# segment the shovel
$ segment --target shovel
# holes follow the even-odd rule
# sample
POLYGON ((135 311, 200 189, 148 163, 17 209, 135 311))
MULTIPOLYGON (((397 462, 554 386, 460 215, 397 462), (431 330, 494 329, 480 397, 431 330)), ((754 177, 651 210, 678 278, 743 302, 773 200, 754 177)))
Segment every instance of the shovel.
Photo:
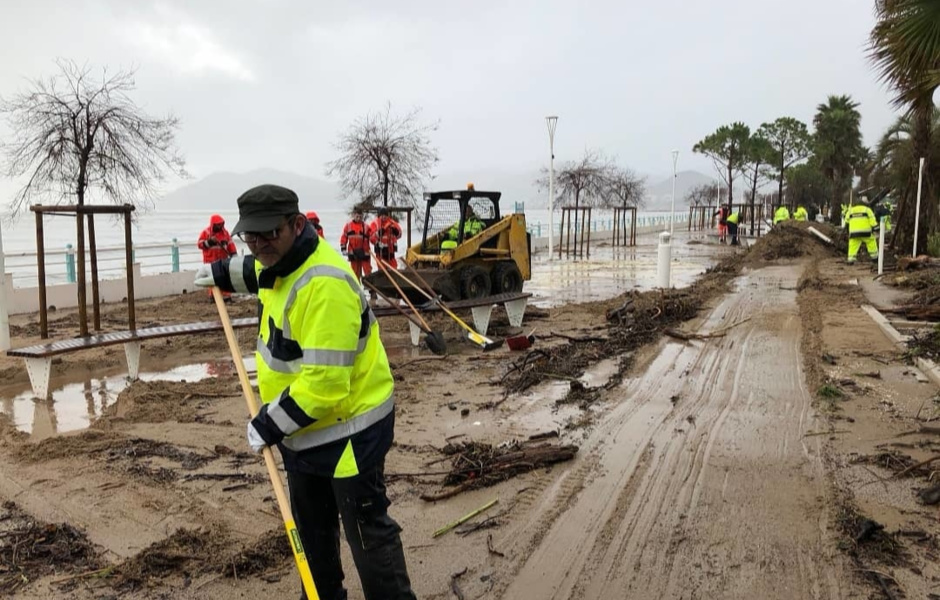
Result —
POLYGON ((380 291, 367 280, 363 280, 363 284, 403 315, 412 323, 420 329, 425 332, 425 341, 429 349, 436 355, 442 356, 447 354, 446 344, 442 334, 431 329, 427 323, 420 315, 412 304, 406 299, 407 304, 414 310, 414 314, 410 314, 403 309, 398 302, 394 301, 380 291))
POLYGON ((487 337, 480 334, 462 320, 434 294, 433 289, 413 267, 407 263, 405 263, 406 268, 409 268, 422 283, 427 287, 427 291, 419 285, 408 278, 401 272, 396 270, 395 273, 411 286, 423 295, 430 301, 436 304, 456 322, 468 332, 468 338, 473 342, 481 347, 485 351, 490 351, 502 346, 503 340, 495 341, 487 337))
MULTIPOLYGON (((284 484, 280 475, 271 447, 264 447, 263 452, 264 460, 280 511, 306 596, 310 600, 319 600, 307 558, 303 548, 299 534, 289 508, 289 503, 284 490, 284 484)), ((211 292, 215 302, 236 369, 245 399, 249 409, 249 413, 253 418, 259 411, 259 407, 249 380, 222 293, 218 287, 212 287, 211 292)))

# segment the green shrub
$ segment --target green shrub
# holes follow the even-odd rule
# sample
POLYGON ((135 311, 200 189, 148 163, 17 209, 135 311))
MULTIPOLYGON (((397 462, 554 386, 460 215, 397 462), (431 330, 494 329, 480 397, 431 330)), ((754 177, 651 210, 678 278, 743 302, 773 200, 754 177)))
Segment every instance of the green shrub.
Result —
POLYGON ((927 246, 927 253, 932 257, 940 257, 940 233, 928 235, 927 246))

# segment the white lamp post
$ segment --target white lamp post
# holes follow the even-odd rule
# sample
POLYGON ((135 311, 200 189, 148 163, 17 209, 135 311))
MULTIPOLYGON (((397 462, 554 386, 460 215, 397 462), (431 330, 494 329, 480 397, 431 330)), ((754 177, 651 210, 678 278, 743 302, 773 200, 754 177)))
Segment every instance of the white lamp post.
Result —
POLYGON ((913 243, 912 258, 916 258, 917 254, 917 249, 919 226, 919 215, 921 202, 922 182, 922 178, 925 162, 925 158, 921 157, 919 161, 918 181, 915 214, 915 222, 913 243))
POLYGON ((677 164, 679 152, 678 150, 673 150, 672 153, 674 169, 674 173, 672 189, 672 204, 669 230, 671 235, 674 233, 675 204, 676 183, 677 177, 677 164))
POLYGON ((550 144, 549 202, 549 235, 548 246, 549 260, 552 260, 553 254, 553 243, 554 229, 553 225, 554 203, 555 196, 554 191, 554 137, 558 119, 558 116, 546 116, 546 121, 548 129, 550 144))

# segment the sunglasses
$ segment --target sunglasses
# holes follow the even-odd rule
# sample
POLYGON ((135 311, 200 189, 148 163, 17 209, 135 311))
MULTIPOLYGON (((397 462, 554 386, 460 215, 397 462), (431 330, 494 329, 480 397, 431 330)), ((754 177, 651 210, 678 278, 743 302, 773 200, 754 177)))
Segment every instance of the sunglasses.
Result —
POLYGON ((264 232, 239 232, 237 235, 241 241, 249 244, 253 244, 261 241, 270 242, 278 239, 285 225, 289 225, 293 219, 288 219, 276 228, 270 231, 264 232))

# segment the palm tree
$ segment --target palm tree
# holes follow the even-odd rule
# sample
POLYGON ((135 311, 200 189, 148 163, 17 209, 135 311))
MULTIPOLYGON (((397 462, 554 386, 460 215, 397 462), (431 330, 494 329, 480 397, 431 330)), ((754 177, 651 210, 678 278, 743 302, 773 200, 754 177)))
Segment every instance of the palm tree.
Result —
POLYGON ((815 154, 819 161, 819 165, 823 173, 830 182, 830 220, 837 220, 841 212, 841 205, 846 199, 853 168, 861 159, 864 153, 860 128, 861 115, 857 109, 859 105, 849 95, 836 96, 829 96, 826 103, 818 105, 814 121, 816 129, 814 138, 815 154))
MULTIPOLYGON (((907 188, 911 183, 911 173, 916 171, 919 159, 918 151, 915 147, 915 125, 913 115, 909 113, 898 118, 881 137, 873 155, 870 183, 875 186, 896 191, 900 196, 904 196, 907 188)), ((932 116, 932 124, 930 130, 930 154, 940 157, 940 109, 934 108, 932 116)), ((932 170, 936 176, 936 164, 932 170)))
MULTIPOLYGON (((937 189, 934 162, 940 155, 931 153, 935 145, 931 143, 934 110, 933 94, 940 85, 940 3, 935 0, 876 0, 875 9, 878 20, 870 35, 869 55, 882 81, 888 84, 896 93, 894 102, 897 107, 907 109, 910 119, 906 135, 910 137, 914 157, 924 157, 928 166, 924 179, 924 197, 933 200, 937 189)), ((918 160, 912 160, 898 207, 896 244, 907 246, 912 241, 914 226, 914 209, 918 160)), ((922 202, 920 223, 922 228, 919 238, 922 248, 927 244, 927 233, 936 233, 940 228, 940 214, 934 201, 922 202)))

